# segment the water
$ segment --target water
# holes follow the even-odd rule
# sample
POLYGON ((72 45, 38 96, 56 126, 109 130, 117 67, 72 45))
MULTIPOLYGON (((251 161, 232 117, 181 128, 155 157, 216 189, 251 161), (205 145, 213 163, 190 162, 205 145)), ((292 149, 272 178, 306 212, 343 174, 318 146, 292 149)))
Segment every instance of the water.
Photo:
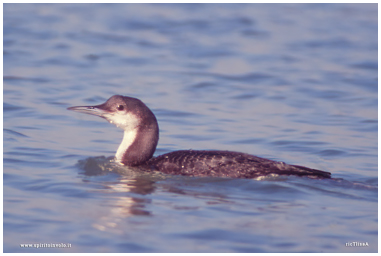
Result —
MULTIPOLYGON (((377 252, 378 231, 377 114, 378 71, 377 4, 249 4, 239 5, 209 4, 4 4, 4 140, 4 227, 4 252, 377 252), (112 157, 122 139, 122 131, 99 118, 66 111, 68 106, 100 104, 115 93, 141 98, 156 114, 160 127, 160 139, 156 155, 180 149, 215 149, 239 151, 331 172, 335 180, 317 180, 293 177, 276 177, 260 180, 182 177, 134 172, 85 171, 79 164, 99 156, 112 157), (50 242, 67 248, 22 248, 22 243, 42 247, 50 242), (356 247, 354 242, 366 243, 356 247)), ((87 168, 94 170, 96 164, 87 168)))

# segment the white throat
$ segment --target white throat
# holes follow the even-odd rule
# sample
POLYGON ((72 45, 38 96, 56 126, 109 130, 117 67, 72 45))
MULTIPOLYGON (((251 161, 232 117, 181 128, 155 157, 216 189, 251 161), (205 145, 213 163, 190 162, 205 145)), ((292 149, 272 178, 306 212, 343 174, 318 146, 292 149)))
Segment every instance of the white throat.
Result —
POLYGON ((121 163, 124 154, 132 144, 135 140, 138 130, 136 127, 135 129, 126 131, 124 131, 124 136, 122 141, 116 153, 115 157, 117 162, 121 163))

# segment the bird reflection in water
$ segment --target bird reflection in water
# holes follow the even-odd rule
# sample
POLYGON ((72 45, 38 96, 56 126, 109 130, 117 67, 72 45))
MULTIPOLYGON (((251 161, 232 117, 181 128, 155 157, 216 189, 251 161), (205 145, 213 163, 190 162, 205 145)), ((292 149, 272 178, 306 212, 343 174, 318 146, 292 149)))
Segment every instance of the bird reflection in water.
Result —
MULTIPOLYGON (((82 170, 84 175, 83 181, 88 182, 97 183, 97 185, 101 185, 101 189, 97 189, 97 192, 105 193, 104 200, 102 204, 106 210, 100 213, 101 215, 92 226, 98 230, 119 233, 124 233, 118 227, 118 223, 125 222, 125 219, 134 216, 150 216, 151 212, 146 209, 147 204, 151 204, 153 200, 144 196, 151 194, 155 191, 155 184, 156 180, 160 180, 160 177, 156 177, 150 173, 143 173, 135 168, 116 165, 111 158, 107 158, 103 157, 92 157, 78 162, 77 166, 82 170), (107 180, 111 172, 119 176, 117 181, 113 178, 111 182, 107 180), (98 182, 94 177, 103 179, 98 182)), ((161 174, 157 176, 163 176, 161 174)))

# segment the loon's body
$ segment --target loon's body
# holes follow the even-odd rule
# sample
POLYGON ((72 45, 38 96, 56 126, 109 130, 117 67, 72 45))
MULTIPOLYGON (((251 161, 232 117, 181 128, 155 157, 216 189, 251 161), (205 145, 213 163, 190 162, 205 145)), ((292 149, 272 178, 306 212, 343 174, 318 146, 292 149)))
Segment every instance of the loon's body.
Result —
POLYGON ((127 166, 144 166, 168 174, 192 176, 205 176, 220 177, 243 178, 255 178, 272 174, 277 175, 289 175, 304 176, 312 178, 330 178, 331 173, 300 166, 287 164, 239 152, 223 151, 184 150, 171 152, 157 157, 153 157, 159 138, 159 127, 155 116, 149 108, 142 102, 138 99, 119 95, 114 95, 101 105, 93 106, 81 106, 67 108, 70 110, 100 116, 124 130, 124 135, 123 140, 118 149, 115 158, 117 162, 127 166))

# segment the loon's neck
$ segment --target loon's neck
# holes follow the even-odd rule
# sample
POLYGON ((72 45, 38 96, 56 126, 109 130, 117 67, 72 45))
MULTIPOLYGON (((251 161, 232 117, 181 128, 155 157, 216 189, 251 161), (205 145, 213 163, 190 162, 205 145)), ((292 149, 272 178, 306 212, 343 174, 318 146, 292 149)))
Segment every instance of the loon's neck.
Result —
POLYGON ((135 140, 137 133, 137 129, 130 131, 124 131, 124 134, 123 139, 116 153, 115 158, 117 162, 122 163, 124 156, 127 150, 128 150, 135 140))
POLYGON ((159 130, 156 119, 154 119, 154 122, 139 126, 132 130, 125 130, 124 133, 123 139, 116 153, 115 157, 117 162, 121 163, 128 166, 135 166, 143 164, 152 157, 156 149, 158 141, 159 134, 159 130))

